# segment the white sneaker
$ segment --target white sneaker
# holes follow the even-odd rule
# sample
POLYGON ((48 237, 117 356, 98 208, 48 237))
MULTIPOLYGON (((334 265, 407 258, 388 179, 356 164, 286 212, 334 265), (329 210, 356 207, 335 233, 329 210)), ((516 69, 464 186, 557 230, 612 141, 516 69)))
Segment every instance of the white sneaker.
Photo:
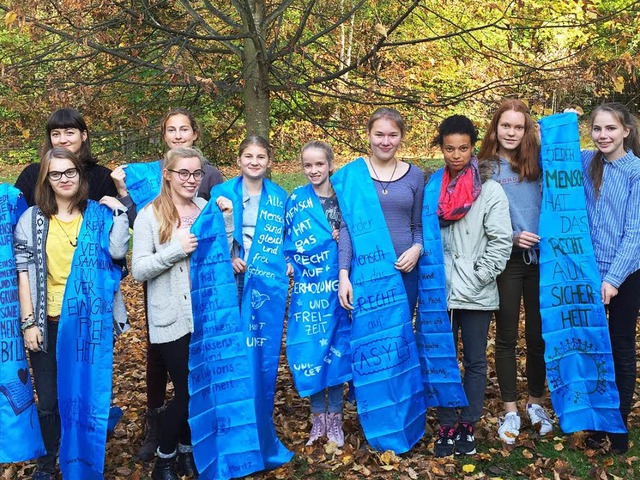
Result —
POLYGON ((538 404, 528 404, 526 410, 527 414, 534 429, 538 431, 541 436, 547 435, 549 433, 553 430, 553 423, 548 414, 544 408, 538 404))
POLYGON ((505 417, 499 420, 499 427, 498 432, 500 440, 507 444, 514 445, 519 433, 521 422, 520 418, 517 412, 508 412, 505 417))
POLYGON ((325 412, 320 414, 312 414, 312 426, 309 439, 306 445, 309 446, 313 444, 317 440, 325 436, 327 428, 326 421, 326 416, 325 412))
POLYGON ((344 434, 342 426, 342 414, 338 413, 327 413, 327 423, 326 432, 328 441, 336 443, 338 447, 344 447, 344 434))

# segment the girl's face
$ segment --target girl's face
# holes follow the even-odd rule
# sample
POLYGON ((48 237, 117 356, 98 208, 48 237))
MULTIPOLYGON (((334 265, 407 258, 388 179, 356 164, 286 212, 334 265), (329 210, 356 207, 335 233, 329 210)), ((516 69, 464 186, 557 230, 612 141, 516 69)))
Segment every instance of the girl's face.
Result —
POLYGON ((402 133, 400 129, 395 123, 384 117, 378 119, 372 124, 368 134, 369 141, 372 154, 376 159, 382 162, 387 162, 393 160, 402 140, 402 133))
POLYGON ((262 179, 266 176, 268 167, 270 166, 271 162, 266 149, 256 144, 251 144, 245 148, 237 159, 237 164, 241 169, 243 177, 252 180, 258 180, 262 179))
POLYGON ((525 117, 524 113, 512 110, 508 110, 501 115, 498 122, 496 134, 499 147, 498 154, 502 156, 510 157, 520 145, 525 133, 525 117))
POLYGON ((183 158, 177 161, 172 172, 164 168, 163 175, 168 182, 174 199, 180 199, 190 201, 196 194, 202 178, 196 179, 194 175, 189 175, 188 180, 182 180, 177 172, 186 171, 191 174, 197 171, 202 171, 200 160, 196 157, 191 157, 187 158, 183 158))
POLYGON ((76 154, 80 151, 82 144, 87 138, 87 132, 76 128, 59 128, 55 129, 52 129, 50 133, 50 140, 53 147, 62 147, 76 154))
POLYGON ((68 200, 72 199, 79 189, 79 185, 80 177, 76 168, 72 161, 68 159, 52 158, 49 163, 48 170, 48 181, 51 186, 55 196, 60 199, 68 200), (61 177, 55 181, 51 179, 51 175, 61 177))
POLYGON ((188 117, 183 114, 176 114, 169 117, 165 123, 164 140, 169 149, 180 147, 192 147, 198 136, 198 135, 194 130, 188 117))
POLYGON ((471 160, 473 151, 473 145, 470 136, 467 134, 459 134, 451 134, 443 136, 443 142, 441 148, 446 165, 452 178, 455 178, 458 174, 471 160))
POLYGON ((303 172, 313 186, 323 186, 328 180, 331 167, 324 151, 317 148, 307 148, 302 155, 302 160, 303 172))
POLYGON ((600 152, 602 152, 607 160, 612 161, 622 157, 626 154, 624 147, 624 139, 629 135, 630 130, 621 123, 616 116, 609 112, 603 111, 596 114, 592 124, 591 134, 593 141, 600 152))

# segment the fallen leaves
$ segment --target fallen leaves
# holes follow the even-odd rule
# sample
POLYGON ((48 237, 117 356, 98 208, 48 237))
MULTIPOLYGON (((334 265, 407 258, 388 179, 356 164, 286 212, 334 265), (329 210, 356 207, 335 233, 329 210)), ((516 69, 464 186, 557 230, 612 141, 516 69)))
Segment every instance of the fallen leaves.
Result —
MULTIPOLYGON (((274 421, 280 438, 295 454, 294 459, 280 468, 251 475, 252 480, 286 480, 293 479, 360 480, 364 479, 387 480, 510 480, 514 478, 574 480, 585 478, 607 480, 640 478, 638 448, 625 457, 602 456, 602 452, 584 449, 585 433, 562 436, 557 428, 555 437, 540 438, 524 420, 520 435, 511 450, 505 450, 497 437, 497 416, 501 413, 502 405, 493 368, 493 347, 489 347, 489 380, 483 419, 477 423, 475 434, 481 452, 469 457, 435 458, 432 454, 433 442, 438 426, 433 409, 429 412, 425 437, 408 453, 398 455, 391 451, 375 452, 367 445, 353 404, 345 403, 344 418, 345 446, 339 449, 335 443, 320 441, 309 447, 305 445, 310 429, 308 400, 297 396, 285 359, 281 358, 275 402, 274 421), (579 455, 579 462, 584 465, 584 475, 576 475, 576 464, 567 460, 569 454, 579 455)), ((114 402, 124 410, 124 416, 107 445, 105 477, 110 480, 150 480, 151 464, 138 463, 134 456, 142 440, 146 397, 144 368, 146 351, 145 330, 141 287, 128 276, 122 286, 132 324, 132 330, 117 341, 114 357, 114 402)), ((34 467, 29 463, 0 466, 0 480, 12 480, 29 478, 34 467)), ((526 383, 522 375, 518 384, 520 398, 526 398, 526 383)), ((630 418, 637 429, 639 401, 630 418)), ((524 355, 518 355, 518 370, 524 375, 524 355)))

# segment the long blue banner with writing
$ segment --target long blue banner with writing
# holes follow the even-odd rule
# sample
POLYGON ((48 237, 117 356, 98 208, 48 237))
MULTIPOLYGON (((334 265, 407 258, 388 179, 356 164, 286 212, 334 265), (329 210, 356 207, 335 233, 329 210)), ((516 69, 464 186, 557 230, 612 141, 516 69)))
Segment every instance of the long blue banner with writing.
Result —
POLYGON ((0 184, 0 433, 0 463, 18 462, 44 455, 44 450, 26 353, 20 326, 20 310, 13 244, 13 233, 19 217, 26 209, 26 203, 19 190, 7 184, 0 184))
POLYGON ((586 430, 625 432, 619 409, 619 396, 617 391, 606 315, 600 294, 600 277, 594 255, 587 218, 580 157, 580 147, 577 117, 573 112, 546 117, 540 120, 541 136, 541 156, 543 171, 543 195, 539 225, 540 245, 540 303, 548 383, 554 408, 564 433, 586 430))
POLYGON ((456 407, 468 405, 461 378, 452 331, 447 309, 445 279, 444 258, 437 209, 444 169, 440 169, 431 176, 425 188, 422 216, 424 253, 419 262, 418 305, 418 312, 416 324, 418 349, 422 366, 422 377, 425 391, 427 406, 456 407))
POLYGON ((347 311, 340 305, 337 293, 338 287, 338 253, 337 244, 332 235, 332 231, 321 204, 310 183, 295 189, 287 201, 286 208, 286 224, 285 253, 294 269, 294 281, 288 313, 286 349, 288 362, 299 394, 303 397, 319 392, 330 386, 338 385, 351 379, 350 322, 347 311))
POLYGON ((410 450, 424 434, 426 408, 418 354, 407 297, 401 275, 395 268, 396 255, 375 188, 364 159, 359 158, 339 170, 331 179, 338 198, 341 210, 351 236, 353 255, 350 275, 353 287, 354 309, 352 313, 352 332, 351 336, 352 368, 359 418, 366 437, 373 448, 384 451, 391 450, 400 453, 410 450))
POLYGON ((107 429, 112 391, 113 340, 113 301, 121 276, 121 269, 113 263, 109 251, 109 234, 113 221, 112 210, 90 200, 84 212, 83 220, 65 289, 57 339, 58 391, 58 402, 62 428, 59 463, 64 479, 103 479, 107 429))

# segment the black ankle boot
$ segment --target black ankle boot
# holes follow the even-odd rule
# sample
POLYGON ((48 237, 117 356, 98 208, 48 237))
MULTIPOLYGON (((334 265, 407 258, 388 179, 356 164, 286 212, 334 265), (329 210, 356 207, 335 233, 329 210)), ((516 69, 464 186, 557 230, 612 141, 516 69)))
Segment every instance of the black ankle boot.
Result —
POLYGON ((628 415, 622 415, 623 425, 627 428, 627 432, 621 433, 609 433, 608 436, 611 444, 610 453, 619 455, 624 454, 628 451, 629 447, 628 430, 628 415))
POLYGON ((628 451, 629 447, 628 434, 627 432, 623 433, 610 433, 608 434, 611 444, 611 448, 610 450, 612 454, 618 454, 616 455, 624 454, 628 451))
POLYGON ((169 458, 161 458, 159 455, 156 459, 153 470, 151 476, 151 480, 180 480, 180 477, 176 474, 175 466, 176 454, 169 458))
POLYGON ((180 476, 187 476, 188 478, 192 478, 197 479, 199 475, 196 467, 192 450, 187 452, 179 452, 177 456, 177 460, 176 471, 180 476))
POLYGON ((137 458, 142 461, 150 461, 153 457, 158 447, 159 437, 159 418, 163 409, 162 407, 155 409, 149 409, 146 414, 145 431, 145 438, 142 445, 137 454, 137 458))
POLYGON ((604 444, 607 437, 607 433, 602 431, 592 431, 585 439, 585 446, 590 449, 597 450, 604 448, 604 444))

